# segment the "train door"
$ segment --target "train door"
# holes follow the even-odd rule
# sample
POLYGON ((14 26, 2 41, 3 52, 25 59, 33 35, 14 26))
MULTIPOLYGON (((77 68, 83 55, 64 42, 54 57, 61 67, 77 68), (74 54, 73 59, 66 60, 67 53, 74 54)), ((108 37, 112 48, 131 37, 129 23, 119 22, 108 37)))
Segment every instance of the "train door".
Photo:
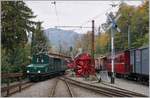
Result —
POLYGON ((54 58, 54 62, 53 67, 54 65, 54 70, 56 73, 57 65, 57 61, 58 63, 57 58, 54 58))
POLYGON ((52 72, 54 68, 53 63, 53 58, 50 57, 49 60, 49 69, 50 71, 48 72, 52 72))
POLYGON ((149 48, 145 48, 141 49, 141 65, 142 69, 140 70, 142 70, 142 74, 145 75, 149 75, 149 48))
POLYGON ((135 52, 135 62, 136 68, 135 66, 135 71, 137 74, 141 74, 141 54, 140 49, 137 49, 135 52))
POLYGON ((61 59, 59 58, 54 58, 54 61, 55 71, 59 71, 60 70, 59 66, 61 66, 61 59))
POLYGON ((131 71, 133 73, 135 73, 135 51, 134 50, 130 50, 130 59, 131 71))
POLYGON ((62 72, 65 68, 64 69, 65 65, 65 60, 63 59, 61 59, 61 64, 60 69, 62 72))
POLYGON ((125 54, 124 58, 125 56, 125 62, 124 60, 125 64, 124 67, 125 65, 125 70, 126 74, 129 74, 130 73, 132 68, 131 69, 130 58, 130 51, 127 50, 127 52, 126 50, 124 56, 125 54))

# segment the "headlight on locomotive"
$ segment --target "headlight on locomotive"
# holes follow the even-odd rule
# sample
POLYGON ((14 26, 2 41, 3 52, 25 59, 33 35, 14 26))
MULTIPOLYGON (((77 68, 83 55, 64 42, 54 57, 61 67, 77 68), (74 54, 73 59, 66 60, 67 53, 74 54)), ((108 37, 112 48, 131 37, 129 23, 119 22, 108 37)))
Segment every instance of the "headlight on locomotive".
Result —
POLYGON ((38 73, 41 73, 40 69, 39 71, 38 69, 38 73))
POLYGON ((29 73, 29 70, 27 70, 27 73, 29 73))

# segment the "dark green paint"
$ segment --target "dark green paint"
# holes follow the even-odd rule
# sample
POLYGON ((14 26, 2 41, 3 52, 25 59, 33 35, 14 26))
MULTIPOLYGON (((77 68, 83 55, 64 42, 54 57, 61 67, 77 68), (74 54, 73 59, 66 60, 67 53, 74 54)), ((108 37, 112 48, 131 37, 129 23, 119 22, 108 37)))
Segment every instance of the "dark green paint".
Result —
POLYGON ((37 55, 34 55, 32 59, 32 64, 28 65, 27 67, 27 71, 29 71, 29 73, 27 74, 31 75, 29 74, 34 74, 36 78, 36 74, 45 74, 45 73, 49 75, 51 75, 55 73, 59 73, 65 71, 67 68, 67 64, 66 66, 65 61, 64 59, 56 58, 49 57, 48 55, 41 54, 37 55), (40 71, 40 73, 37 72, 40 71))

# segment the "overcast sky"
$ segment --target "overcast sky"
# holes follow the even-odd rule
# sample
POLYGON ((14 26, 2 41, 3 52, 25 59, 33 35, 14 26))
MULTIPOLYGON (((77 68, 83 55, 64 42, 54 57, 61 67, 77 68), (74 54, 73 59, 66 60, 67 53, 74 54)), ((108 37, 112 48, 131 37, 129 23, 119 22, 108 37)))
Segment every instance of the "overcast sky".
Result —
MULTIPOLYGON (((121 2, 119 1, 81 1, 56 1, 56 6, 53 4, 51 3, 54 1, 25 1, 29 8, 31 8, 35 15, 37 15, 36 21, 42 21, 43 23, 42 25, 44 29, 51 28, 55 26, 64 26, 62 25, 69 26, 78 26, 82 25, 84 27, 91 27, 91 20, 93 19, 95 20, 95 24, 98 28, 98 26, 106 21, 106 17, 105 13, 108 12, 112 11, 115 12, 118 10, 118 6, 117 6, 114 8, 112 8, 110 4, 118 4, 121 2)), ((136 6, 140 5, 143 2, 140 0, 138 1, 124 1, 128 4, 136 6)), ((88 29, 81 29, 79 28, 74 30, 77 32, 82 33, 86 33, 87 30, 91 30, 90 28, 88 29)), ((71 30, 75 28, 69 28, 71 30)))

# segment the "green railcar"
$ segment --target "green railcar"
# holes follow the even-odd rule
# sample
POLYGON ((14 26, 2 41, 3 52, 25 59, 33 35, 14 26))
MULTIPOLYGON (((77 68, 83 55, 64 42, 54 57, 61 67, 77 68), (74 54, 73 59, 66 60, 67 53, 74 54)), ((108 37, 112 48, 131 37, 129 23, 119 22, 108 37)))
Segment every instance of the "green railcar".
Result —
POLYGON ((34 55, 32 59, 32 64, 28 65, 27 68, 27 74, 30 80, 38 80, 47 78, 53 76, 57 74, 63 74, 67 68, 67 66, 64 58, 52 57, 51 57, 48 55, 42 54, 38 54, 40 55, 34 55))

